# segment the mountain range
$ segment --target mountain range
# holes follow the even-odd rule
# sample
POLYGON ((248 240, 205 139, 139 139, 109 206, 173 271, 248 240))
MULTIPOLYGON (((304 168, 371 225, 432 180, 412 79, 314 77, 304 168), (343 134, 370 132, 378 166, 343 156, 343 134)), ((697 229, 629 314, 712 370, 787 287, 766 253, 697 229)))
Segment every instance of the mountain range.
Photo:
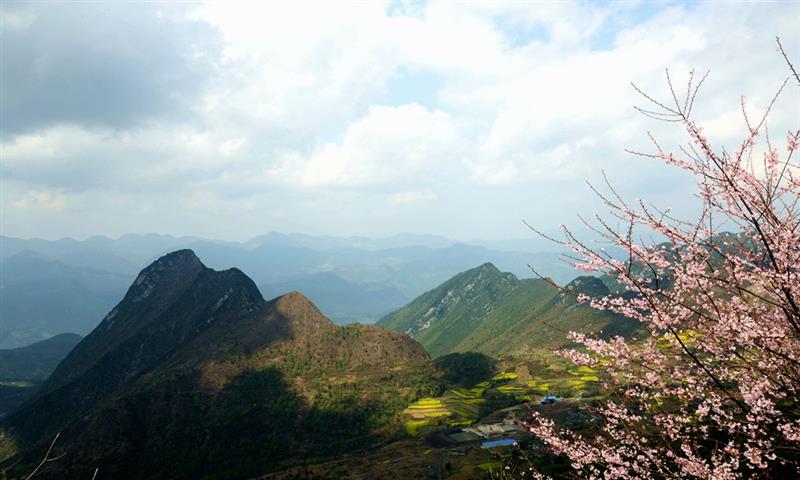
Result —
POLYGON ((33 397, 1 423, 0 451, 22 460, 17 468, 23 469, 60 433, 55 455, 67 454, 39 472, 42 478, 89 478, 98 467, 103 478, 246 478, 309 459, 323 458, 398 435, 400 413, 411 401, 439 390, 432 361, 421 345, 403 334, 368 325, 336 326, 300 293, 292 292, 265 302, 255 283, 237 268, 217 272, 205 266, 191 250, 179 250, 160 258, 138 274, 124 297, 67 356, 33 397))
POLYGON ((488 248, 477 243, 463 244, 438 236, 405 234, 379 239, 360 237, 334 237, 271 233, 243 242, 223 242, 194 237, 174 237, 163 235, 126 235, 116 239, 93 237, 81 241, 72 239, 50 240, 0 237, 0 348, 15 348, 64 332, 87 334, 124 294, 127 287, 141 268, 167 252, 184 248, 191 248, 213 269, 237 265, 254 280, 266 298, 295 290, 303 291, 329 317, 337 324, 356 322, 371 323, 456 274, 476 265, 489 261, 520 276, 530 275, 527 263, 564 284, 579 274, 561 261, 558 252, 544 250, 534 242, 491 242, 496 248, 488 248), (510 246, 530 249, 526 251, 502 250, 510 246))
POLYGON ((65 332, 88 333, 122 295, 131 276, 125 273, 97 270, 67 264, 30 250, 23 250, 0 261, 0 348, 15 348, 65 332))
MULTIPOLYGON (((636 322, 577 303, 577 295, 609 295, 609 288, 597 277, 578 277, 561 288, 548 279, 522 279, 487 262, 457 274, 381 319, 378 325, 353 324, 337 326, 303 294, 290 289, 301 287, 335 306, 338 292, 351 287, 336 274, 316 272, 318 283, 286 280, 273 290, 275 297, 267 302, 261 292, 270 292, 236 267, 218 271, 206 266, 192 250, 181 249, 158 258, 134 277, 126 293, 87 336, 63 335, 25 348, 0 352, 0 373, 12 380, 29 379, 28 390, 8 392, 6 413, 24 401, 16 410, 0 418, 0 467, 12 465, 11 476, 32 471, 35 461, 57 436, 54 457, 38 474, 41 478, 90 478, 97 469, 104 478, 249 478, 268 473, 302 471, 304 465, 335 465, 342 454, 357 459, 360 452, 375 452, 383 446, 404 444, 421 420, 407 420, 412 405, 446 405, 433 414, 469 413, 469 422, 520 402, 512 393, 533 390, 527 383, 495 387, 483 398, 462 397, 509 378, 545 379, 559 389, 559 373, 536 360, 567 344, 566 331, 630 335, 638 331, 636 322), (500 366, 517 373, 498 373, 500 366)), ((48 265, 53 279, 71 272, 88 282, 101 273, 53 260, 48 265)), ((351 293, 375 312, 384 307, 380 295, 367 290, 351 293)), ((11 256, 11 265, 25 259, 42 263, 41 254, 24 251, 11 256)), ((444 248, 467 256, 472 247, 456 245, 444 248)), ((32 275, 20 270, 17 281, 30 282, 32 275)), ((428 247, 406 247, 392 250, 416 250, 428 247)))

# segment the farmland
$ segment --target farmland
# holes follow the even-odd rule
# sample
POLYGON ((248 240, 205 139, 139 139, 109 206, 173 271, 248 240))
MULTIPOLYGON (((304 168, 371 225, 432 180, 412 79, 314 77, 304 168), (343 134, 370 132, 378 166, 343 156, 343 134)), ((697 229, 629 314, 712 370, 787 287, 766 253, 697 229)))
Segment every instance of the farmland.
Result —
MULTIPOLYGON (((488 379, 475 384, 471 388, 459 387, 448 389, 441 396, 421 398, 407 407, 403 412, 407 419, 405 424, 407 433, 411 436, 417 436, 441 428, 451 428, 471 425, 492 412, 515 405, 535 401, 544 395, 553 394, 562 397, 575 397, 586 398, 594 395, 599 386, 598 372, 588 367, 581 367, 572 369, 542 370, 540 375, 532 376, 528 374, 521 375, 512 369, 495 374, 488 379)), ((507 367, 515 366, 517 371, 521 367, 508 362, 507 367)))

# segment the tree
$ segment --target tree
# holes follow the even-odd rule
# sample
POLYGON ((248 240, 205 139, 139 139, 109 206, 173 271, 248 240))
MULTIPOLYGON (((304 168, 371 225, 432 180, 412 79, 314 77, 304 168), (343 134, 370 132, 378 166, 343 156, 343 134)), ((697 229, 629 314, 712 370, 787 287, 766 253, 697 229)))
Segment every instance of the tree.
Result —
POLYGON ((652 136, 655 154, 636 154, 663 161, 694 174, 702 207, 698 219, 684 220, 643 201, 629 203, 606 181, 610 194, 591 188, 608 208, 614 222, 599 216, 591 227, 607 241, 627 252, 628 260, 620 260, 580 241, 565 227, 563 240, 551 239, 571 249, 577 266, 583 270, 611 274, 628 292, 596 299, 580 297, 594 308, 609 310, 639 320, 648 335, 636 340, 617 337, 601 339, 574 333, 569 334, 582 348, 560 352, 575 363, 604 370, 608 397, 597 410, 602 425, 592 438, 558 428, 553 422, 535 413, 528 427, 555 452, 568 456, 580 477, 615 479, 640 478, 700 478, 729 479, 753 477, 791 478, 800 474, 800 214, 800 166, 791 159, 800 145, 800 129, 788 132, 784 151, 773 145, 766 125, 770 110, 786 89, 800 86, 800 79, 778 39, 778 48, 791 72, 762 116, 753 123, 742 98, 741 106, 748 133, 733 152, 716 148, 691 117, 697 93, 707 76, 698 79, 691 71, 685 91, 677 92, 667 71, 669 101, 660 101, 635 87, 649 107, 636 109, 646 116, 683 126, 692 143, 675 153, 663 150, 652 136), (662 242, 636 240, 643 231, 655 232, 662 242))

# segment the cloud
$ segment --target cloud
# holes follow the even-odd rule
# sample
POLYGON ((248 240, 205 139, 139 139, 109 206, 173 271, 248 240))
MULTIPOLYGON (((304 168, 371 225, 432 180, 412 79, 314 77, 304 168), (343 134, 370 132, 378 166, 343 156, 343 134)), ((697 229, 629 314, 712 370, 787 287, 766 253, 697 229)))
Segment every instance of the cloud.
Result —
MULTIPOLYGON (((533 6, 524 2, 434 3, 268 3, 209 2, 200 4, 3 4, 3 160, 0 164, 6 206, 28 197, 28 192, 59 192, 70 200, 60 223, 40 221, 34 208, 4 210, 3 228, 39 235, 96 234, 95 228, 169 231, 243 238, 269 229, 361 234, 427 230, 470 238, 482 235, 467 231, 476 211, 496 236, 514 236, 521 216, 545 227, 566 222, 574 212, 597 209, 583 182, 606 171, 622 192, 684 205, 692 184, 674 170, 627 155, 623 149, 648 150, 648 129, 669 147, 684 139, 669 126, 649 121, 631 110, 640 100, 630 86, 632 80, 660 98, 668 99, 663 68, 669 67, 681 87, 688 69, 712 70, 695 112, 717 145, 730 144, 744 129, 737 110, 740 93, 758 111, 787 72, 774 47, 774 34, 782 35, 787 46, 800 44, 793 20, 800 14, 799 4, 635 3, 604 4, 555 2, 533 6)), ((771 132, 797 123, 797 88, 791 88, 775 112, 771 132)))
POLYGON ((307 187, 328 186, 350 187, 383 185, 408 181, 424 181, 425 175, 434 175, 442 165, 457 160, 464 150, 457 145, 463 138, 458 121, 445 112, 437 110, 431 111, 415 104, 394 107, 382 106, 371 106, 366 115, 350 124, 340 142, 325 144, 306 157, 295 157, 294 161, 299 169, 296 173, 302 185, 307 187))
POLYGON ((21 209, 40 209, 56 211, 63 209, 65 202, 65 197, 60 194, 56 194, 45 191, 29 191, 26 196, 13 202, 14 208, 21 209))
POLYGON ((92 127, 128 128, 141 126, 153 118, 167 118, 173 121, 192 121, 196 101, 208 85, 221 51, 215 31, 206 23, 189 20, 182 11, 167 4, 146 4, 83 2, 4 2, 2 6, 3 28, 2 74, 0 80, 4 86, 2 132, 12 135, 35 132, 54 126, 68 124, 92 127))
POLYGON ((436 193, 429 190, 418 190, 416 191, 408 191, 392 194, 387 197, 387 203, 395 205, 408 205, 420 203, 426 203, 437 200, 438 196, 436 193))

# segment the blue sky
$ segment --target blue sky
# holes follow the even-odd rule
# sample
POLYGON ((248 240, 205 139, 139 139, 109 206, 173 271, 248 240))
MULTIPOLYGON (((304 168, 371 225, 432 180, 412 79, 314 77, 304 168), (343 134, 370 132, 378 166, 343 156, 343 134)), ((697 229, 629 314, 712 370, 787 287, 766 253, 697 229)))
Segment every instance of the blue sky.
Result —
MULTIPOLYGON (((787 70, 775 51, 774 36, 780 35, 790 52, 800 55, 797 2, 547 2, 239 3, 3 2, 2 9, 2 143, 0 229, 4 235, 53 238, 152 232, 241 240, 269 231, 378 236, 401 232, 432 233, 459 239, 525 237, 524 219, 544 229, 577 224, 577 214, 591 215, 600 209, 584 182, 599 180, 604 170, 624 195, 645 198, 688 215, 693 211, 691 178, 673 168, 627 155, 624 149, 647 149, 647 130, 674 149, 686 140, 676 126, 654 123, 631 109, 639 100, 629 82, 663 97, 665 67, 682 83, 689 68, 712 71, 697 106, 697 118, 717 146, 732 145, 744 131, 738 103, 742 94, 757 112, 784 78, 787 70)), ((774 132, 798 125, 797 88, 788 89, 773 115, 774 132)))

